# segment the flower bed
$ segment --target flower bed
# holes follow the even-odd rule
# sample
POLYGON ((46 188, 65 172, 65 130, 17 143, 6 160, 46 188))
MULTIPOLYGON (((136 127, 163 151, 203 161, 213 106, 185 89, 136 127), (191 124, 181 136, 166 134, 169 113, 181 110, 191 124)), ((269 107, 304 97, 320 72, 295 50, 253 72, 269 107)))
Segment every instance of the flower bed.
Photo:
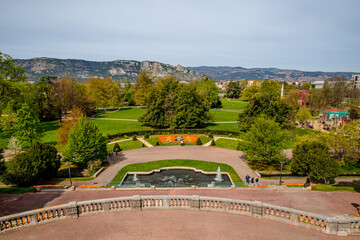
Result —
POLYGON ((29 188, 35 188, 39 187, 44 188, 64 188, 70 186, 68 185, 54 185, 49 184, 45 185, 36 185, 29 188))
POLYGON ((79 185, 81 186, 76 186, 76 188, 105 188, 101 186, 86 185, 79 185))

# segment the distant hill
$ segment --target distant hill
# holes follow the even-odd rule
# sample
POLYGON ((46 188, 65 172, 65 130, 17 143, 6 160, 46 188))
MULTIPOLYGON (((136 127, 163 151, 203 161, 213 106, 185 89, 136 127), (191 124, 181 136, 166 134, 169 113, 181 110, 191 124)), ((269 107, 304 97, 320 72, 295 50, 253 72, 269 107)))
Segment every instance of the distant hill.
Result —
POLYGON ((230 67, 216 67, 203 66, 199 67, 187 67, 201 74, 208 74, 212 78, 219 80, 235 80, 246 79, 251 80, 258 79, 262 80, 267 79, 272 79, 282 81, 295 81, 304 82, 313 81, 324 80, 331 77, 340 76, 345 76, 350 79, 353 74, 358 74, 360 73, 348 72, 319 72, 321 71, 314 72, 294 70, 286 70, 274 68, 254 68, 230 67))
POLYGON ((97 61, 92 61, 69 59, 43 58, 34 58, 30 59, 15 59, 15 63, 23 66, 26 71, 28 76, 28 80, 33 81, 38 81, 41 76, 46 76, 48 75, 61 77, 66 74, 72 74, 79 80, 87 80, 90 76, 94 76, 106 78, 107 76, 112 77, 113 80, 124 80, 135 81, 136 78, 139 71, 147 71, 152 72, 155 77, 165 77, 168 75, 174 75, 179 80, 188 81, 201 79, 202 75, 194 71, 179 65, 175 66, 151 61, 143 61, 143 62, 127 60, 105 61, 101 62, 97 61))

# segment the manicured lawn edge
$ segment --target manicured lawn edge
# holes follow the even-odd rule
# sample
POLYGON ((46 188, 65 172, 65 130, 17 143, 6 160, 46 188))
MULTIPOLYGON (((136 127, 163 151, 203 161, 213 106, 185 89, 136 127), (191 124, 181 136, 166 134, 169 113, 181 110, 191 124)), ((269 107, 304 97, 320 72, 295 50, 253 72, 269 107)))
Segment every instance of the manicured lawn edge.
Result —
POLYGON ((312 190, 319 191, 345 191, 356 192, 360 193, 360 184, 343 184, 339 185, 325 184, 321 184, 316 187, 312 187, 312 190))
POLYGON ((238 175, 234 169, 230 166, 226 164, 222 163, 210 162, 197 160, 177 159, 172 160, 166 160, 154 161, 143 163, 136 163, 127 165, 121 169, 117 174, 111 181, 119 184, 127 172, 146 172, 151 171, 155 169, 159 169, 163 167, 172 167, 176 166, 181 167, 191 167, 202 170, 208 172, 216 172, 217 168, 220 166, 222 172, 228 172, 231 178, 236 186, 244 186, 242 179, 238 175))
POLYGON ((0 194, 23 194, 29 192, 36 192, 36 188, 24 187, 7 186, 0 186, 0 194))

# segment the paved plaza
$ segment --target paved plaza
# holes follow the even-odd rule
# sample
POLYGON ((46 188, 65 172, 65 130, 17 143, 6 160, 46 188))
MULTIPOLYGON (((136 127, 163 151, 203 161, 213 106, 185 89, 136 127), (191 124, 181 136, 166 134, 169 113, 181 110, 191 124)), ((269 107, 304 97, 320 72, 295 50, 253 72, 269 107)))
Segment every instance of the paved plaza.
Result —
POLYGON ((182 210, 170 210, 166 211, 152 210, 137 212, 123 212, 92 215, 75 219, 69 219, 22 229, 4 234, 0 236, 2 240, 31 239, 62 239, 93 240, 104 239, 108 240, 115 239, 124 239, 128 240, 135 239, 169 239, 173 240, 180 239, 190 239, 208 240, 217 239, 222 240, 226 239, 267 240, 281 240, 290 239, 295 240, 299 239, 314 240, 337 239, 351 240, 359 239, 359 236, 339 237, 326 235, 318 232, 299 227, 272 221, 257 219, 250 217, 232 214, 208 212, 198 212, 182 210))

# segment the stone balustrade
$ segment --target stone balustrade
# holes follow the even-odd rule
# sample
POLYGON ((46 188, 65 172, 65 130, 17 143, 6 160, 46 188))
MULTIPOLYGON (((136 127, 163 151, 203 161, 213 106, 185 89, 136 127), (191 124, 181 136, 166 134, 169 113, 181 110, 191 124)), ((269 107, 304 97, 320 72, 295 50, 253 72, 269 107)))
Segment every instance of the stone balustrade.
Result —
POLYGON ((1 233, 21 228, 26 226, 30 226, 68 218, 76 218, 90 214, 93 214, 118 211, 138 211, 150 209, 179 209, 199 211, 210 211, 230 213, 250 216, 261 219, 267 219, 303 227, 321 232, 327 234, 340 236, 355 235, 360 235, 360 218, 356 217, 344 216, 328 217, 316 214, 279 206, 264 203, 257 201, 247 201, 212 197, 192 196, 144 196, 134 195, 136 196, 104 199, 78 202, 71 202, 67 204, 44 208, 6 216, 0 218, 0 227, 1 233))

